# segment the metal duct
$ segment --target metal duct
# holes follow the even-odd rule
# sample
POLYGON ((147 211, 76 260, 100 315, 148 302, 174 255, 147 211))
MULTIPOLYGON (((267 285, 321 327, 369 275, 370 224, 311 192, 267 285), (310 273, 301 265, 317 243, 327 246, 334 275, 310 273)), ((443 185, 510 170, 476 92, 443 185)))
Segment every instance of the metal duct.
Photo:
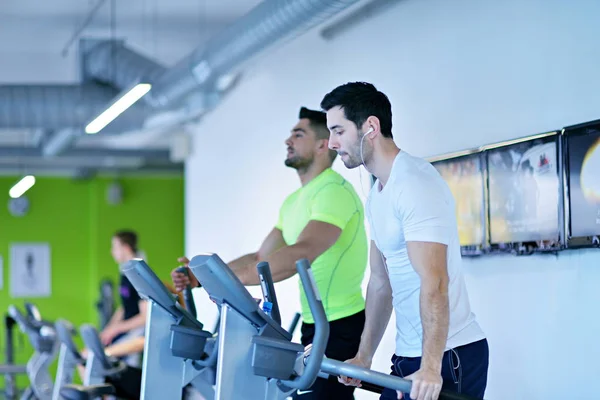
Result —
MULTIPOLYGON (((329 19, 359 0, 265 0, 238 21, 208 43, 207 47, 198 48, 174 67, 164 72, 164 67, 129 49, 122 42, 83 40, 80 49, 82 56, 81 70, 84 80, 92 78, 98 82, 109 83, 111 87, 89 83, 81 85, 0 85, 0 128, 28 128, 61 131, 68 128, 83 129, 84 125, 106 108, 118 93, 114 88, 122 90, 140 79, 149 80, 153 83, 153 89, 143 98, 154 107, 173 106, 175 102, 192 91, 214 82, 263 50, 284 39, 294 37, 329 19)), ((103 134, 140 129, 149 113, 143 102, 138 102, 103 130, 103 134)))
POLYGON ((124 90, 129 87, 134 83, 142 80, 146 82, 152 82, 156 80, 165 73, 166 69, 156 62, 126 47, 123 41, 113 41, 84 39, 80 45, 81 49, 82 69, 84 80, 93 79, 99 82, 111 85, 119 90, 124 90))
MULTIPOLYGON (((0 85, 0 129, 16 129, 27 128, 53 130, 60 130, 66 128, 74 128, 83 129, 84 125, 105 109, 118 93, 114 88, 93 84, 85 84, 83 85, 0 85)), ((106 132, 117 132, 130 129, 139 129, 142 125, 145 117, 143 107, 136 105, 128 110, 106 128, 106 132)))
POLYGON ((154 106, 168 106, 193 90, 216 79, 264 49, 287 37, 297 36, 328 19, 360 0, 265 0, 233 25, 209 42, 207 47, 199 48, 167 72, 155 83, 149 97, 154 106))

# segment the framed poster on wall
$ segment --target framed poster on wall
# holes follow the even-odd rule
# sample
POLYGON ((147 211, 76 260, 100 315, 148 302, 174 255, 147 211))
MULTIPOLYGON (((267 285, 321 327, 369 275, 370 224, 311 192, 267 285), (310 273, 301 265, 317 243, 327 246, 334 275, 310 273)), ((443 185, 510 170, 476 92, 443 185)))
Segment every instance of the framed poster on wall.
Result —
POLYGON ((484 178, 482 158, 481 153, 477 153, 444 160, 436 161, 432 163, 449 186, 455 200, 456 214, 460 243, 463 255, 479 254, 485 245, 485 233, 486 229, 484 193, 484 178))
POLYGON ((554 132, 539 138, 527 140, 486 150, 486 156, 488 172, 489 230, 490 244, 501 249, 514 244, 528 243, 530 247, 541 247, 554 249, 560 245, 560 217, 562 196, 559 176, 558 133, 554 132))
POLYGON ((600 229, 600 121, 565 129, 566 154, 568 206, 568 228, 570 245, 580 246, 599 245, 600 229))

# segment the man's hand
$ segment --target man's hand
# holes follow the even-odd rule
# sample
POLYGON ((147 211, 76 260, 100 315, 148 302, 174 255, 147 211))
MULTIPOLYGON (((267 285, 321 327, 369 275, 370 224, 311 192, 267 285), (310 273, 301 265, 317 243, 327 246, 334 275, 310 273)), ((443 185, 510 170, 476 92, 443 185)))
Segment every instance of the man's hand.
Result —
POLYGON ((101 341, 104 346, 106 346, 111 343, 114 338, 121 333, 119 329, 114 326, 107 326, 100 334, 99 336, 101 341))
MULTIPOLYGON (((178 267, 171 272, 171 276, 174 287, 179 292, 185 289, 187 285, 191 285, 192 288, 197 287, 199 283, 197 279, 192 272, 192 271, 188 269, 188 276, 182 273, 177 271, 178 267)), ((189 264, 190 260, 186 257, 179 257, 177 262, 184 264, 185 268, 189 268, 189 264)))
POLYGON ((402 392, 398 392, 398 399, 407 399, 409 398, 413 400, 437 400, 441 391, 442 385, 442 378, 440 372, 427 369, 420 369, 414 373, 405 377, 405 379, 412 381, 410 396, 404 398, 402 392))
MULTIPOLYGON (((369 369, 371 367, 372 361, 366 360, 357 355, 357 356, 344 362, 355 365, 361 367, 369 369)), ((339 376, 338 379, 339 382, 347 386, 362 387, 360 379, 351 378, 344 376, 339 376)))

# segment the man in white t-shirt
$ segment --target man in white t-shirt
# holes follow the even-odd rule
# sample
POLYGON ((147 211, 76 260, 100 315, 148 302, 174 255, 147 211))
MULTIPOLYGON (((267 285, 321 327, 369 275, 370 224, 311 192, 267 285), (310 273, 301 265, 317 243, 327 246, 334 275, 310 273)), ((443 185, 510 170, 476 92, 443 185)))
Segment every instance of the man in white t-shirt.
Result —
MULTIPOLYGON (((460 248, 454 200, 449 187, 431 164, 398 148, 393 140, 391 105, 386 95, 378 91, 372 84, 357 82, 340 86, 325 96, 320 106, 327 112, 327 122, 330 133, 329 146, 339 154, 346 167, 352 169, 362 165, 377 178, 370 192, 366 207, 372 237, 370 261, 371 275, 366 296, 366 321, 358 353, 350 362, 368 368, 384 333, 393 308, 396 319, 396 347, 392 362, 392 374, 412 380, 411 392, 403 397, 421 400, 436 400, 441 390, 461 393, 482 398, 486 387, 489 355, 487 341, 472 312, 462 271, 460 248)), ((386 389, 380 399, 402 398, 402 394, 386 389)), ((360 386, 360 381, 340 376, 341 383, 360 386)))

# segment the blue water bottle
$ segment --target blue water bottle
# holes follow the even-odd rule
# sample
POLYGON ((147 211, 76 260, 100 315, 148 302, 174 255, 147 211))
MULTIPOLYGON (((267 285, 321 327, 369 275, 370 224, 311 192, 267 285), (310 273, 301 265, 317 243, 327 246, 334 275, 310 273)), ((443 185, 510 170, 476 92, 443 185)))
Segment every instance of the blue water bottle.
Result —
POLYGON ((271 317, 271 313, 273 304, 271 302, 265 301, 264 301, 262 305, 262 309, 264 313, 271 317))

